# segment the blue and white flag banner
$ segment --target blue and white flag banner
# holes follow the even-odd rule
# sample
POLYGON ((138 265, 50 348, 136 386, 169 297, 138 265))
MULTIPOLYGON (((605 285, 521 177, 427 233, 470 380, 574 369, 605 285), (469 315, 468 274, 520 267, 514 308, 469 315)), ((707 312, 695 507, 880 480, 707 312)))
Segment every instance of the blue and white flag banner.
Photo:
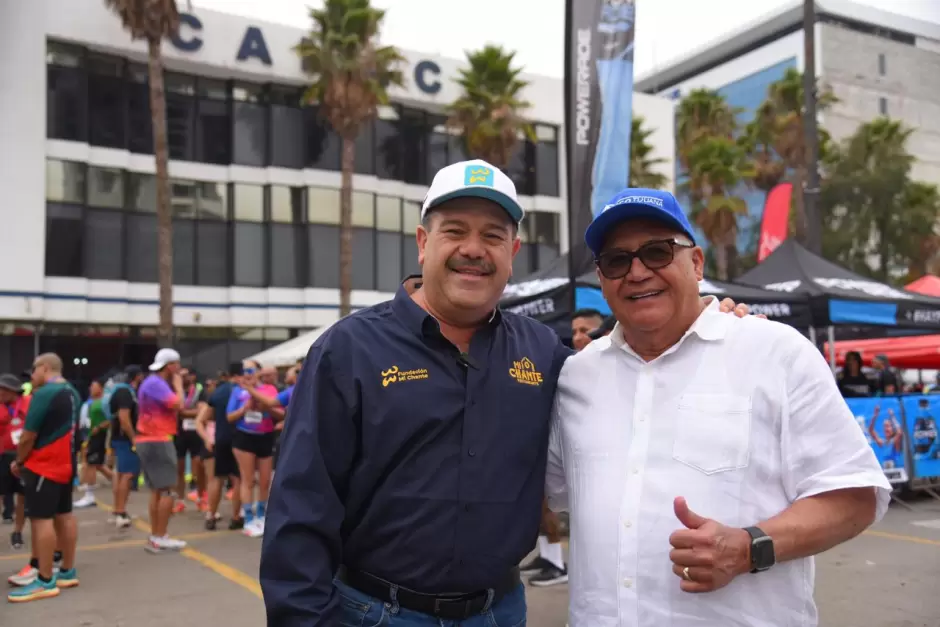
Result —
POLYGON ((910 474, 906 466, 906 451, 905 430, 903 426, 903 410, 897 397, 878 397, 876 398, 849 398, 845 399, 859 426, 865 435, 885 473, 886 478, 893 484, 903 484, 908 482, 910 474))

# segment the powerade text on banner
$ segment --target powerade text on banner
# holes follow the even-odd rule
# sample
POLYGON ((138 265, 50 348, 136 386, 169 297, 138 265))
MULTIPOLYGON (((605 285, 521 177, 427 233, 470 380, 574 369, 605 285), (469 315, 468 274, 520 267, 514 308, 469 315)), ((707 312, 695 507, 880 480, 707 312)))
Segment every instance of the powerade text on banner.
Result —
POLYGON ((906 457, 906 445, 904 431, 901 420, 903 416, 901 404, 896 397, 881 397, 877 398, 849 398, 845 399, 859 426, 865 434, 889 482, 893 484, 902 484, 908 482, 909 476, 905 463, 906 457))
POLYGON ((566 133, 570 257, 569 277, 577 277, 592 268, 592 258, 583 242, 585 230, 608 200, 627 186, 629 178, 633 83, 633 55, 635 20, 635 0, 568 0, 566 27, 565 123, 566 133))
POLYGON ((923 396, 906 396, 902 399, 907 426, 907 431, 910 436, 913 466, 912 473, 915 479, 935 478, 940 477, 940 438, 938 438, 938 420, 940 420, 940 395, 927 395, 923 396))

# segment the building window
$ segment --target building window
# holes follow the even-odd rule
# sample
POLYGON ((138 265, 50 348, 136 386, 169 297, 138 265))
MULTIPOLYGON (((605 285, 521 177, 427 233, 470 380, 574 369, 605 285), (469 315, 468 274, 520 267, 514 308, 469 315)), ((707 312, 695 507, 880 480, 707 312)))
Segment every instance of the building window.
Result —
POLYGON ((557 129, 551 126, 543 125, 537 125, 535 129, 537 141, 534 146, 535 154, 535 194, 555 197, 559 196, 559 156, 557 138, 557 129))
POLYGON ((196 285, 195 273, 196 257, 196 227, 195 222, 187 217, 174 217, 173 222, 172 242, 173 256, 173 283, 177 285, 196 285))
POLYGON ((197 184, 198 212, 198 219, 195 224, 197 237, 195 262, 196 268, 196 284, 208 286, 227 286, 231 285, 230 270, 230 226, 227 222, 229 214, 227 183, 201 182, 197 184))
POLYGON ((339 288, 339 232, 340 190, 311 187, 308 191, 307 199, 308 267, 308 285, 315 287, 332 288, 339 288))
POLYGON ((87 206, 94 207, 116 209, 123 209, 125 205, 124 190, 124 172, 120 170, 90 166, 88 170, 87 193, 87 206))
POLYGON ((418 252, 416 240, 416 233, 417 227, 420 223, 420 211, 421 205, 414 201, 407 200, 403 203, 402 226, 402 246, 403 274, 407 276, 421 273, 421 267, 418 261, 418 252))
POLYGON ((173 179, 169 181, 171 214, 174 218, 189 219, 195 219, 197 215, 197 185, 194 181, 189 181, 173 179))
POLYGON ((78 141, 87 141, 87 76, 83 69, 84 54, 81 49, 49 41, 47 48, 47 98, 46 102, 47 124, 47 136, 51 138, 78 141))
POLYGON ((131 211, 147 213, 156 213, 156 180, 154 175, 138 173, 128 173, 127 180, 128 192, 127 196, 131 211))
POLYGON ((128 68, 128 82, 126 86, 128 125, 128 148, 131 152, 141 154, 153 154, 152 116, 150 111, 149 90, 149 71, 147 65, 135 64, 130 64, 128 68))
POLYGON ((517 138, 517 142, 510 157, 509 162, 504 170, 514 183, 519 195, 533 195, 535 191, 534 181, 535 177, 535 146, 527 140, 524 134, 520 132, 517 138))
POLYGON ((375 174, 380 178, 394 180, 402 180, 402 145, 399 130, 399 119, 395 108, 388 106, 380 106, 377 119, 375 121, 375 174))
POLYGON ((124 212, 109 210, 86 209, 83 223, 83 276, 90 279, 111 280, 122 280, 124 263, 124 212))
POLYGON ((534 271, 545 267, 560 255, 560 219, 558 214, 549 212, 533 212, 527 215, 526 220, 531 222, 529 231, 532 236, 532 246, 534 250, 534 271))
POLYGON ((93 145, 114 148, 125 148, 126 111, 124 71, 125 61, 119 58, 101 55, 90 54, 87 59, 89 89, 88 90, 88 111, 90 124, 89 143, 93 145))
POLYGON ((883 97, 879 97, 879 112, 881 116, 888 116, 888 111, 887 100, 883 97))
POLYGON ((225 165, 231 163, 231 141, 230 130, 232 126, 230 118, 227 87, 225 82, 211 79, 199 78, 197 84, 198 95, 196 125, 196 159, 201 162, 225 165))
POLYGON ((132 282, 157 283, 158 279, 157 232, 157 223, 156 216, 151 213, 127 213, 126 218, 126 246, 127 280, 132 282))
POLYGON ((265 244, 264 209, 264 187, 237 183, 234 187, 234 215, 235 219, 233 240, 234 244, 233 256, 234 284, 241 286, 263 287, 266 283, 265 261, 266 257, 265 244))
POLYGON ((303 287, 302 270, 304 265, 301 258, 304 240, 303 214, 304 188, 291 188, 283 186, 271 186, 270 191, 271 217, 269 250, 271 273, 271 285, 278 287, 303 287))
POLYGON ((427 165, 427 172, 430 179, 441 169, 454 162, 449 160, 448 155, 448 148, 452 141, 453 136, 447 127, 445 117, 429 116, 429 120, 428 124, 431 130, 428 136, 427 165))
POLYGON ((355 142, 354 172, 358 174, 364 174, 369 175, 374 174, 375 168, 375 148, 374 127, 372 121, 368 121, 360 130, 355 142))
POLYGON ((263 167, 267 165, 267 153, 268 137, 267 112, 264 102, 263 88, 259 85, 241 83, 232 88, 232 127, 233 163, 248 166, 263 167))
POLYGON ((376 196, 376 240, 375 244, 376 254, 376 290, 388 292, 395 292, 402 280, 402 200, 396 197, 376 196))
POLYGON ((270 91, 271 105, 270 109, 271 117, 271 165, 281 167, 299 169, 304 168, 304 143, 303 139, 304 129, 303 110, 299 107, 302 93, 299 89, 271 86, 270 91))
POLYGON ((401 158, 401 180, 407 183, 424 185, 430 183, 426 169, 428 158, 428 138, 430 134, 426 115, 423 111, 401 107, 398 126, 400 146, 400 154, 408 158, 401 158))
POLYGON ((352 283, 353 289, 371 290, 375 289, 376 262, 375 249, 376 248, 374 227, 375 223, 375 195, 371 193, 354 191, 352 195, 352 283))
POLYGON ((196 109, 196 79, 190 76, 169 73, 165 75, 167 138, 170 159, 193 161, 195 157, 195 131, 196 109))
POLYGON ((878 66, 879 76, 886 76, 886 55, 883 53, 879 53, 878 58, 878 66))
POLYGON ((82 239, 83 235, 82 208, 74 205, 62 205, 55 203, 47 203, 46 210, 46 233, 45 272, 46 276, 71 277, 82 277, 83 263, 82 239))
POLYGON ((525 277, 535 271, 534 254, 531 233, 533 226, 535 212, 530 212, 519 226, 518 235, 521 241, 520 249, 513 259, 512 265, 513 273, 513 277, 525 277))
POLYGON ((304 107, 305 124, 306 164, 308 168, 336 171, 340 171, 340 159, 341 141, 339 136, 333 130, 328 121, 321 116, 316 106, 304 107))
POLYGON ((54 202, 83 204, 85 199, 86 164, 77 162, 53 160, 46 160, 46 200, 54 202))

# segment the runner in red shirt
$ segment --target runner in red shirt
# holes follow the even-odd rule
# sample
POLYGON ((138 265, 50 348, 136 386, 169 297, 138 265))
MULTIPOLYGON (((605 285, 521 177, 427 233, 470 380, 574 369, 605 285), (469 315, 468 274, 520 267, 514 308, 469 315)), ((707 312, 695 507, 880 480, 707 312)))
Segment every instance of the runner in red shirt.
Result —
POLYGON ((11 374, 0 375, 0 493, 5 503, 10 499, 13 504, 11 515, 14 529, 11 535, 11 547, 18 550, 24 546, 22 534, 25 523, 23 492, 21 481, 10 472, 10 464, 15 460, 16 448, 23 428, 28 402, 22 395, 22 388, 19 378, 11 374))

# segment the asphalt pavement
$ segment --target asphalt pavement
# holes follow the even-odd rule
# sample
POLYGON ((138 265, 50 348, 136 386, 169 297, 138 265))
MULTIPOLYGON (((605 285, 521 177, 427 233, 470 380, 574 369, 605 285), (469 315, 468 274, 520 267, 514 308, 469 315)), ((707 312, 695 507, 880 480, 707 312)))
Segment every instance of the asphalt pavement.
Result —
MULTIPOLYGON (((53 624, 65 627, 163 627, 170 625, 211 625, 219 627, 259 627, 266 623, 257 577, 260 540, 247 538, 238 532, 203 530, 201 515, 192 508, 171 520, 170 533, 187 541, 190 546, 180 554, 152 555, 144 551, 146 493, 133 493, 129 510, 137 517, 135 527, 122 532, 107 524, 110 490, 97 491, 102 506, 77 512, 80 539, 77 563, 81 586, 63 592, 56 598, 15 605, 0 602, 0 624, 4 627, 34 627, 53 624)), ((883 521, 860 537, 817 558, 816 596, 822 627, 938 627, 940 618, 940 501, 925 498, 912 502, 913 512, 894 503, 883 521)), ((530 627, 565 627, 568 586, 561 585, 550 588, 527 588, 530 627)), ((0 570, 13 573, 26 563, 29 554, 9 548, 7 537, 10 527, 0 527, 0 570)), ((229 514, 227 502, 222 513, 229 514)))

